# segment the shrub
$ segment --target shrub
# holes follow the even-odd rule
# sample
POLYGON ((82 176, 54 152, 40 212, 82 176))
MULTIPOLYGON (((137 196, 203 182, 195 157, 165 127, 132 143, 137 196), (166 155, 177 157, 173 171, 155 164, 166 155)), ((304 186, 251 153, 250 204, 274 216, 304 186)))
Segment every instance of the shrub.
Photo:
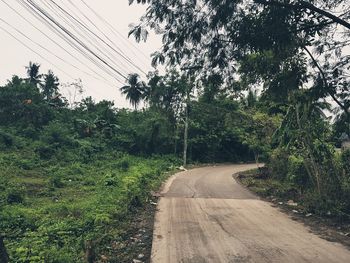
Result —
POLYGON ((24 202, 24 196, 23 191, 22 191, 18 189, 11 189, 7 191, 7 195, 6 200, 8 204, 19 204, 24 202))
POLYGON ((345 173, 346 177, 350 177, 350 149, 349 149, 345 151, 341 154, 341 159, 342 167, 345 173))
POLYGON ((118 186, 119 183, 119 179, 118 179, 116 174, 109 173, 108 172, 104 178, 104 185, 107 186, 118 186))
POLYGON ((56 152, 56 148, 54 146, 50 145, 40 145, 35 148, 35 153, 37 153, 41 159, 47 160, 53 157, 56 152))
POLYGON ((43 133, 42 139, 49 144, 55 144, 59 147, 66 146, 70 146, 74 145, 74 141, 72 139, 72 135, 69 129, 60 123, 52 122, 44 128, 43 133))
POLYGON ((129 169, 130 165, 130 161, 128 159, 124 158, 117 163, 118 168, 125 172, 126 171, 129 169))
POLYGON ((51 177, 49 181, 50 186, 57 188, 61 188, 65 186, 65 184, 63 182, 61 177, 56 175, 55 175, 51 177))
POLYGON ((22 133, 24 137, 34 140, 37 140, 39 137, 39 131, 33 126, 29 126, 25 128, 21 131, 21 135, 22 133))
POLYGON ((288 181, 292 183, 296 186, 300 188, 302 190, 308 188, 310 185, 310 179, 308 174, 305 168, 304 161, 303 157, 294 155, 291 155, 288 160, 288 173, 287 177, 288 181))
POLYGON ((271 172, 272 177, 278 179, 282 180, 286 179, 288 172, 288 162, 289 156, 287 150, 283 148, 278 148, 274 150, 273 151, 269 161, 268 166, 271 172))
POLYGON ((34 168, 36 164, 35 165, 35 160, 31 159, 21 159, 23 160, 19 160, 17 166, 21 168, 22 169, 26 170, 30 170, 34 168))
POLYGON ((8 133, 5 132, 0 130, 0 146, 2 145, 6 147, 10 147, 13 146, 14 142, 14 140, 13 136, 8 133))

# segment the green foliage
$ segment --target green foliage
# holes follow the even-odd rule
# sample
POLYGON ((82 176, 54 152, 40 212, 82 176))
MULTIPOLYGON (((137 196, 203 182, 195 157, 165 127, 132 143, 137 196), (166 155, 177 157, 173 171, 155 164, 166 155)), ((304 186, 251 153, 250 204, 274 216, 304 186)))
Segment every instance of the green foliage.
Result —
POLYGON ((255 110, 255 111, 250 110, 246 116, 247 121, 246 125, 244 138, 244 142, 254 154, 256 163, 261 159, 266 161, 271 151, 272 136, 273 137, 275 131, 279 125, 281 121, 280 116, 276 115, 269 115, 263 112, 255 110))
MULTIPOLYGON (((157 189, 166 177, 166 173, 179 163, 178 158, 183 150, 185 123, 189 125, 188 154, 191 160, 206 162, 228 162, 269 160, 269 166, 272 176, 269 180, 270 186, 255 185, 258 191, 281 196, 303 194, 310 197, 310 207, 320 212, 323 206, 315 207, 317 196, 328 209, 331 203, 345 214, 349 209, 350 183, 349 176, 349 154, 345 153, 336 157, 333 147, 330 143, 330 128, 322 113, 322 105, 306 92, 296 92, 294 97, 288 92, 277 98, 285 104, 270 102, 265 93, 262 98, 251 91, 246 98, 239 99, 237 92, 251 80, 261 74, 259 65, 255 65, 255 71, 242 82, 231 86, 225 86, 220 75, 212 76, 196 86, 191 79, 172 70, 164 76, 152 75, 147 86, 135 75, 130 77, 129 85, 122 89, 136 108, 142 99, 150 106, 140 111, 115 108, 113 103, 108 101, 96 102, 89 96, 70 109, 59 94, 58 78, 51 72, 43 77, 43 83, 36 64, 31 64, 28 70, 29 80, 14 77, 6 86, 0 88, 0 166, 4 168, 0 172, 0 234, 4 236, 11 258, 15 262, 82 262, 85 242, 92 239, 99 249, 106 246, 106 240, 116 240, 123 235, 123 229, 136 209, 143 206, 149 200, 151 191, 157 189)), ((266 52, 264 57, 252 56, 247 58, 247 65, 260 64, 268 65, 270 61, 277 60, 271 67, 281 66, 273 52, 266 52)), ((294 62, 290 60, 281 79, 270 72, 264 78, 276 77, 275 89, 292 79, 289 70, 294 62)))
POLYGON ((11 134, 4 132, 0 130, 0 147, 5 149, 10 147, 13 146, 14 142, 14 139, 12 135, 11 137, 11 134))
POLYGON ((49 180, 50 187, 51 186, 55 188, 63 188, 65 185, 61 178, 62 177, 57 176, 59 175, 53 175, 55 176, 51 176, 49 180))
POLYGON ((208 162, 240 161, 253 160, 253 156, 248 146, 244 141, 245 137, 243 135, 245 132, 246 125, 245 114, 240 109, 240 105, 236 102, 228 100, 222 100, 222 101, 214 99, 210 104, 203 101, 193 102, 190 107, 189 146, 190 149, 189 154, 190 158, 195 161, 208 162))
POLYGON ((19 190, 12 189, 9 191, 7 191, 7 196, 6 200, 8 204, 18 204, 23 203, 24 199, 23 193, 19 190))
POLYGON ((126 95, 126 97, 134 107, 135 109, 136 110, 144 95, 144 90, 145 84, 141 81, 139 81, 139 75, 137 74, 130 74, 128 77, 127 83, 128 85, 120 88, 122 94, 126 95))
POLYGON ((342 167, 344 170, 345 174, 349 176, 350 178, 350 149, 348 149, 344 151, 341 155, 341 161, 342 167))
POLYGON ((0 205, 0 232, 5 236, 5 240, 11 259, 16 262, 83 262, 84 242, 89 239, 95 240, 98 246, 104 247, 105 243, 99 243, 100 237, 108 234, 118 238, 134 209, 145 204, 149 197, 151 190, 157 189, 166 176, 165 172, 178 160, 174 158, 165 156, 146 159, 105 150, 94 155, 88 164, 82 158, 76 156, 76 162, 54 161, 50 159, 40 161, 40 164, 32 164, 29 169, 22 169, 14 159, 26 159, 26 162, 33 162, 32 156, 34 152, 21 153, 16 151, 11 158, 4 158, 7 153, 0 153, 1 165, 16 169, 11 177, 6 171, 0 171, 1 184, 0 205))
POLYGON ((270 172, 273 178, 278 179, 282 181, 286 179, 288 173, 288 169, 289 155, 287 150, 283 148, 277 148, 271 153, 269 162, 268 166, 270 170, 270 172))
POLYGON ((68 108, 58 93, 58 80, 51 72, 43 77, 44 81, 39 89, 41 78, 38 65, 32 63, 28 69, 28 80, 15 77, 5 86, 0 88, 0 177, 0 235, 4 236, 7 249, 13 262, 84 262, 84 245, 87 240, 94 240, 97 250, 103 249, 111 239, 119 240, 135 209, 144 205, 149 199, 151 190, 156 190, 167 176, 165 172, 179 164, 177 158, 165 155, 172 152, 172 135, 169 131, 171 126, 166 114, 157 110, 149 110, 141 112, 133 112, 115 109, 112 102, 104 101, 96 103, 90 98, 85 99, 72 108, 68 108), (132 156, 127 152, 145 156, 149 158, 132 156), (162 154, 157 157, 151 157, 156 154, 162 154))
POLYGON ((286 165, 288 172, 287 176, 287 180, 297 187, 301 190, 309 189, 312 184, 309 177, 309 176, 305 168, 305 165, 303 157, 294 155, 290 155, 288 159, 288 164, 286 165))

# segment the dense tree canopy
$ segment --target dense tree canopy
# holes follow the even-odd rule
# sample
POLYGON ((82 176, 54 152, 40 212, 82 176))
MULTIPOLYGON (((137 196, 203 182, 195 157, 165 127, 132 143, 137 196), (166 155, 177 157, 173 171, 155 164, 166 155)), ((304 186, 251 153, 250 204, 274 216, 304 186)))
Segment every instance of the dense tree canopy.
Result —
POLYGON ((153 1, 139 0, 130 2, 137 2, 149 5, 146 13, 141 19, 141 23, 133 28, 130 34, 134 34, 137 40, 146 39, 148 34, 147 30, 151 29, 163 36, 163 46, 161 51, 154 53, 153 64, 164 63, 171 65, 180 65, 181 68, 197 75, 201 79, 219 72, 227 83, 232 83, 238 79, 244 80, 244 87, 262 85, 265 91, 270 97, 278 101, 286 102, 289 91, 301 88, 314 88, 314 95, 316 99, 330 96, 343 112, 349 116, 349 53, 343 51, 350 41, 349 11, 350 7, 345 0, 334 1, 318 0, 311 1, 293 0, 284 1, 274 0, 225 1, 207 0, 198 1, 194 0, 153 1))

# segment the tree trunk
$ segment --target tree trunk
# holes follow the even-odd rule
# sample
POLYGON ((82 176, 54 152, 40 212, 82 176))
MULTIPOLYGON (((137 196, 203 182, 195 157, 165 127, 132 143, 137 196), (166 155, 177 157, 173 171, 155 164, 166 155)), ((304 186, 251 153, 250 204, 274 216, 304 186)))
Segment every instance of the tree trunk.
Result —
POLYGON ((5 245, 3 241, 3 237, 0 236, 0 262, 3 263, 7 263, 9 262, 9 258, 6 250, 5 245))

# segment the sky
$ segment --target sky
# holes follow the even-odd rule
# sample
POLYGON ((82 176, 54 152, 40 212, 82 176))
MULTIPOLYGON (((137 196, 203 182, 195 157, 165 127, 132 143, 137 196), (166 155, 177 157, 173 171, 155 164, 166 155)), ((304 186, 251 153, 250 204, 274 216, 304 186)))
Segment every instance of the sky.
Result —
MULTIPOLYGON (((50 68, 59 78, 61 83, 71 83, 78 79, 82 80, 84 91, 83 96, 74 96, 74 87, 67 85, 62 88, 62 92, 70 102, 76 101, 84 97, 91 96, 97 101, 105 99, 115 101, 116 107, 131 107, 120 93, 119 88, 125 80, 115 72, 111 73, 118 78, 119 82, 94 65, 83 55, 79 53, 52 31, 41 21, 19 4, 18 0, 0 0, 0 7, 0 85, 5 84, 13 75, 26 76, 25 66, 31 61, 41 64, 41 73, 46 73, 50 68), (21 41, 39 54, 35 53, 20 43, 21 41), (32 22, 37 28, 32 27, 32 22), (50 40, 47 36, 55 41, 50 40)), ((129 25, 138 22, 145 10, 145 6, 135 4, 130 7, 127 0, 53 0, 74 17, 82 21, 105 42, 93 40, 93 38, 84 39, 83 36, 79 36, 77 23, 73 29, 72 22, 67 21, 53 4, 47 5, 52 0, 35 0, 36 3, 86 43, 96 51, 96 46, 114 63, 113 68, 118 70, 124 76, 130 73, 137 72, 145 79, 144 73, 152 71, 150 54, 162 47, 159 36, 151 35, 146 43, 137 43, 132 37, 128 39, 129 25), (114 30, 89 9, 89 7, 109 23, 116 30, 114 30), (90 25, 88 19, 92 22, 90 25)))
MULTIPOLYGON (((119 79, 114 79, 110 73, 106 73, 90 61, 86 56, 81 54, 50 30, 43 21, 39 20, 20 4, 21 0, 0 0, 0 85, 4 84, 14 75, 25 77, 26 73, 25 67, 31 61, 41 64, 41 73, 46 73, 51 68, 59 77, 62 84, 71 83, 78 79, 82 80, 84 92, 82 96, 75 96, 75 90, 73 86, 63 85, 61 89, 64 96, 71 102, 77 101, 84 97, 91 96, 97 101, 105 99, 115 101, 115 107, 130 107, 130 105, 122 95, 119 90, 125 81, 119 74, 126 76, 131 73, 139 73, 144 80, 146 78, 145 73, 152 71, 150 54, 161 48, 161 38, 151 33, 146 43, 137 43, 132 37, 128 39, 129 25, 138 22, 140 17, 145 13, 146 6, 136 4, 129 6, 129 0, 32 0, 72 32, 87 45, 95 51, 101 50, 105 56, 104 60, 108 60, 119 73, 113 72, 111 74, 119 79), (67 21, 67 14, 63 15, 52 3, 57 3, 73 17, 87 25, 92 32, 97 33, 100 39, 95 38, 85 31, 84 35, 79 35, 83 30, 76 25, 72 26, 73 20, 67 21), (107 23, 101 20, 98 16, 102 17, 107 23), (21 42, 28 46, 23 46, 21 42)), ((346 54, 350 54, 350 47, 344 50, 346 54)))

